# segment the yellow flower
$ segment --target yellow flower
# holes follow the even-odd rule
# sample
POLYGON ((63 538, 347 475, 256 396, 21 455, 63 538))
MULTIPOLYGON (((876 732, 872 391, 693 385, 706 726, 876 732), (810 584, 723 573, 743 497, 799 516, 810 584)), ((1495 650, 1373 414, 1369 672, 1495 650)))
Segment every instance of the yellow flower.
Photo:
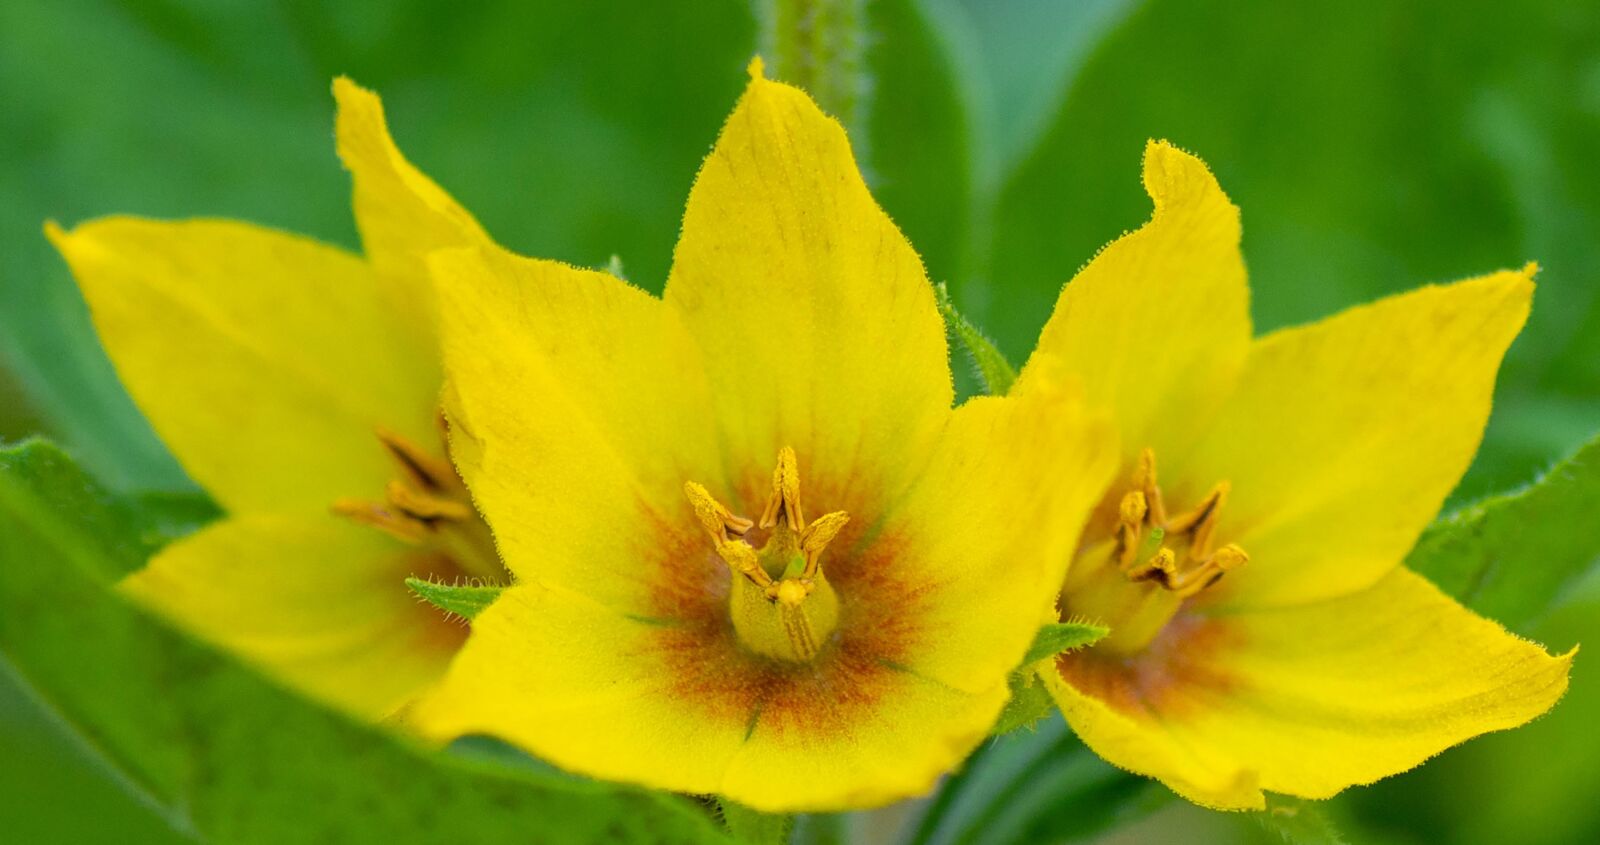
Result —
POLYGON ((486 240, 472 218, 402 158, 389 136, 375 95, 339 80, 338 150, 354 177, 354 204, 366 258, 292 234, 228 220, 155 221, 115 216, 63 231, 51 224, 46 229, 77 277, 100 337, 130 394, 192 477, 227 510, 227 518, 166 548, 122 585, 128 594, 204 637, 234 649, 303 689, 362 714, 384 716, 438 678, 466 631, 409 594, 402 580, 409 575, 503 577, 489 537, 445 455, 437 398, 442 378, 435 337, 436 311, 422 256, 430 249, 486 240))
POLYGON ((1265 790, 1318 799, 1405 770, 1471 736, 1521 724, 1550 708, 1566 688, 1571 655, 1555 657, 1463 608, 1399 564, 1472 459, 1488 415, 1496 368, 1529 311, 1533 268, 1420 289, 1252 341, 1238 215, 1202 162, 1162 142, 1146 151, 1144 181, 1156 209, 1150 223, 1110 245, 1067 286, 1013 394, 1026 397, 1043 374, 1067 368, 1083 378, 1088 400, 1114 410, 1123 445, 1120 474, 1093 517, 1062 589, 1060 614, 1103 621, 1113 632, 1096 647, 1057 658, 1042 674, 1072 727, 1090 747, 1117 766, 1155 777, 1194 802, 1221 808, 1260 808, 1265 790))
POLYGON ((867 192, 841 128, 797 89, 763 79, 760 64, 693 186, 665 295, 658 300, 609 275, 480 248, 436 254, 454 455, 519 582, 474 620, 474 633, 437 692, 420 700, 412 717, 433 736, 492 733, 581 774, 692 793, 716 793, 765 811, 833 810, 887 802, 926 791, 987 734, 1007 698, 1007 676, 1053 609, 1054 594, 1082 520, 1112 471, 1107 425, 1088 419, 1063 392, 973 400, 954 410, 943 324, 919 258, 867 192))

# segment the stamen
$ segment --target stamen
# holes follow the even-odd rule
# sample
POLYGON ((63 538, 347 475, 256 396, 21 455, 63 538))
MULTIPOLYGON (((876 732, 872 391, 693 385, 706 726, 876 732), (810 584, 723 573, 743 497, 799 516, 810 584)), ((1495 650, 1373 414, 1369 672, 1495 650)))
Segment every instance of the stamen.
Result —
POLYGON ((736 516, 712 496, 703 486, 691 481, 685 483, 684 490, 702 525, 715 542, 727 542, 731 536, 743 537, 753 525, 751 520, 736 516))
POLYGON ((427 493, 420 492, 398 480, 392 480, 385 486, 385 494, 389 502, 409 516, 426 523, 435 520, 463 521, 475 515, 471 508, 461 501, 448 499, 427 493))
POLYGON ((1231 489, 1229 481, 1218 482, 1194 508, 1170 518, 1165 516, 1153 449, 1147 448, 1142 451, 1132 479, 1132 488, 1120 501, 1112 558, 1128 580, 1154 582, 1182 597, 1194 595, 1213 583, 1228 571, 1243 565, 1249 558, 1239 546, 1231 544, 1213 552, 1211 546, 1220 513, 1231 489), (1169 541, 1186 539, 1176 545, 1183 550, 1181 555, 1168 546, 1169 541))
POLYGON ((1134 476, 1134 488, 1143 493, 1146 498, 1151 524, 1165 526, 1167 519, 1157 474, 1155 453, 1152 448, 1147 447, 1141 452, 1139 464, 1134 476))
POLYGON ((427 524, 408 515, 391 510, 380 503, 352 498, 341 498, 333 503, 331 509, 334 514, 380 530, 408 544, 419 545, 426 540, 430 532, 427 524))
POLYGON ((761 565, 756 550, 741 540, 731 540, 718 543, 715 548, 719 556, 734 570, 759 587, 770 590, 774 585, 772 578, 761 565))
POLYGON ((1148 511, 1143 491, 1135 490, 1124 495, 1119 505, 1119 514, 1120 520, 1116 530, 1116 546, 1113 555, 1124 572, 1133 565, 1139 549, 1142 527, 1148 511))
POLYGON ((1152 580, 1158 580, 1166 583, 1176 570, 1176 555, 1170 548, 1162 547, 1143 564, 1127 572, 1127 578, 1133 581, 1152 580))
POLYGON ((379 427, 376 432, 379 440, 399 464, 407 480, 416 486, 438 491, 461 485, 450 463, 428 453, 409 440, 387 428, 379 427))
POLYGON ((759 523, 762 528, 773 528, 781 516, 791 531, 799 532, 804 526, 803 514, 799 502, 799 478, 796 455, 791 447, 785 446, 780 449, 773 477, 773 490, 759 523))
POLYGON ((836 511, 824 515, 803 530, 800 542, 800 548, 805 560, 805 567, 802 574, 803 579, 813 578, 820 567, 820 557, 827 544, 833 540, 849 520, 848 514, 842 511, 836 511))
POLYGON ((380 530, 410 545, 426 546, 450 559, 462 570, 484 579, 499 580, 505 578, 489 529, 473 508, 467 489, 448 460, 438 457, 393 430, 380 428, 375 432, 382 447, 395 461, 400 476, 386 483, 382 501, 343 497, 332 504, 332 513, 380 530))

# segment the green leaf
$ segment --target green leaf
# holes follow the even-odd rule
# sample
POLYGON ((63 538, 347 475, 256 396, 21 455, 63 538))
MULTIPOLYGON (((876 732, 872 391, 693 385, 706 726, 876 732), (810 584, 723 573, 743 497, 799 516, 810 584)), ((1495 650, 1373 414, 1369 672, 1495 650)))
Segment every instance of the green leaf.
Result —
POLYGON ((1001 736, 1025 727, 1032 727, 1055 711, 1055 703, 1035 672, 1015 672, 1008 678, 1009 698, 1000 716, 990 731, 991 736, 1001 736))
POLYGON ((1598 435, 1532 483, 1517 491, 1488 498, 1430 526, 1405 563, 1474 610, 1515 628, 1527 624, 1545 611, 1600 560, 1600 440, 1598 435))
POLYGON ((936 287, 938 306, 949 331, 971 362, 983 393, 990 395, 1005 395, 1016 380, 1017 372, 989 338, 956 310, 945 285, 941 283, 936 287))
POLYGON ((409 576, 405 582, 412 591, 431 604, 447 612, 469 620, 488 607, 505 589, 504 585, 467 583, 459 584, 445 584, 409 576))
POLYGON ((909 845, 1030 845, 1041 842, 1059 843, 1086 840, 1151 812, 1171 800, 1172 794, 1160 784, 1112 767, 1079 742, 1060 719, 1052 719, 1035 732, 1018 732, 996 739, 973 754, 961 772, 947 780, 910 837, 909 845))
POLYGON ((755 845, 787 845, 794 826, 794 817, 789 815, 763 813, 724 799, 718 799, 724 823, 731 834, 738 840, 755 845))
POLYGON ((1267 792, 1266 808, 1262 811, 1249 814, 1252 819, 1290 845, 1347 845, 1345 840, 1315 802, 1267 792))
POLYGON ((597 784, 491 760, 426 750, 403 738, 315 706, 275 685, 230 658, 176 633, 105 588, 117 549, 136 546, 138 538, 103 507, 108 497, 48 444, 30 443, 0 454, 0 650, 32 689, 128 787, 178 831, 200 841, 245 845, 303 841, 380 841, 397 845, 445 841, 496 842, 725 842, 709 817, 681 798, 597 784))
POLYGON ((158 493, 130 499, 114 496, 82 475, 70 457, 53 444, 36 439, 10 449, 0 450, 0 471, 31 486, 38 494, 60 507, 71 511, 87 531, 83 541, 96 544, 99 552, 91 559, 102 568, 97 574, 109 581, 141 568, 155 550, 214 518, 220 513, 209 499, 198 493, 158 493))
POLYGON ((1057 655, 1093 644, 1107 635, 1110 630, 1103 626, 1077 622, 1047 624, 1041 627, 1017 671, 1013 672, 1008 681, 1010 697, 1001 715, 991 730, 991 735, 1000 736, 1023 727, 1030 727, 1053 712, 1056 707, 1053 700, 1037 677, 1035 664, 1057 655))
POLYGON ((1109 628, 1094 624, 1079 622, 1045 624, 1040 628, 1021 664, 1026 666, 1067 651, 1075 650, 1095 643, 1109 634, 1109 628))

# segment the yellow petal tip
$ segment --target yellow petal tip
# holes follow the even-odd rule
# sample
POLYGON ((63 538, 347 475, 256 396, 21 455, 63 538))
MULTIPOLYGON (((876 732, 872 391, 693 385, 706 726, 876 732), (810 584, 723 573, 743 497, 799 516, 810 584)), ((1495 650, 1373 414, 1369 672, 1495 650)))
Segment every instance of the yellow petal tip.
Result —
POLYGON ((59 250, 63 248, 65 242, 70 234, 65 230, 53 219, 47 219, 42 225, 42 231, 45 237, 59 250))
POLYGON ((747 67, 747 73, 752 81, 765 80, 765 64, 763 58, 758 55, 752 58, 747 67))
POLYGON ((332 92, 337 102, 343 107, 354 106, 354 100, 368 98, 375 99, 377 94, 362 86, 347 76, 341 75, 334 78, 332 85, 332 92))
POLYGON ((1147 194, 1152 198, 1157 214, 1169 206, 1184 204, 1186 199, 1193 199, 1197 205, 1202 197, 1215 196, 1227 204, 1237 218, 1237 209, 1233 208, 1208 166, 1198 157, 1179 148, 1167 140, 1149 140, 1146 146, 1143 162, 1143 181, 1147 194))

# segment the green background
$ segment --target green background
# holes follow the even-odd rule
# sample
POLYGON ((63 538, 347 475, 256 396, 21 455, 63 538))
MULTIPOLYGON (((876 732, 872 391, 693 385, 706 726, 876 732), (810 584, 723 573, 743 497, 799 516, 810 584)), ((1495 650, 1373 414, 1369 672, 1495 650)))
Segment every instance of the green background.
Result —
MULTIPOLYGON (((876 194, 966 312, 1016 361, 1025 357, 1060 287, 1101 245, 1149 216, 1138 173, 1144 140, 1164 137, 1206 159, 1241 209, 1259 330, 1302 322, 1384 294, 1538 260, 1543 268, 1532 320, 1507 359, 1483 452, 1456 496, 1458 503, 1523 482, 1600 426, 1600 2, 1358 1, 1332 4, 975 0, 872 0, 869 104, 857 143, 876 194)), ((330 79, 343 73, 382 93, 400 146, 513 249, 589 266, 619 255, 632 281, 659 291, 692 175, 738 93, 755 43, 755 20, 745 2, 468 4, 25 0, 0 5, 0 438, 43 433, 65 444, 93 474, 120 491, 182 490, 188 483, 116 384, 66 271, 39 234, 44 219, 70 224, 105 213, 238 217, 355 246, 346 179, 332 150, 330 79)), ((1345 796, 1332 809, 1353 840, 1396 842, 1599 842, 1600 690, 1580 658, 1567 701, 1529 728, 1472 742, 1412 773, 1345 796)), ((0 673, 0 838, 20 842, 182 842, 78 747, 6 669, 0 673)), ((1558 649, 1600 637, 1600 586, 1593 579, 1521 632, 1558 649)), ((1232 820, 1176 804, 1117 836, 1120 841, 1159 841, 1175 832, 1227 841, 1259 835, 1232 820)))

